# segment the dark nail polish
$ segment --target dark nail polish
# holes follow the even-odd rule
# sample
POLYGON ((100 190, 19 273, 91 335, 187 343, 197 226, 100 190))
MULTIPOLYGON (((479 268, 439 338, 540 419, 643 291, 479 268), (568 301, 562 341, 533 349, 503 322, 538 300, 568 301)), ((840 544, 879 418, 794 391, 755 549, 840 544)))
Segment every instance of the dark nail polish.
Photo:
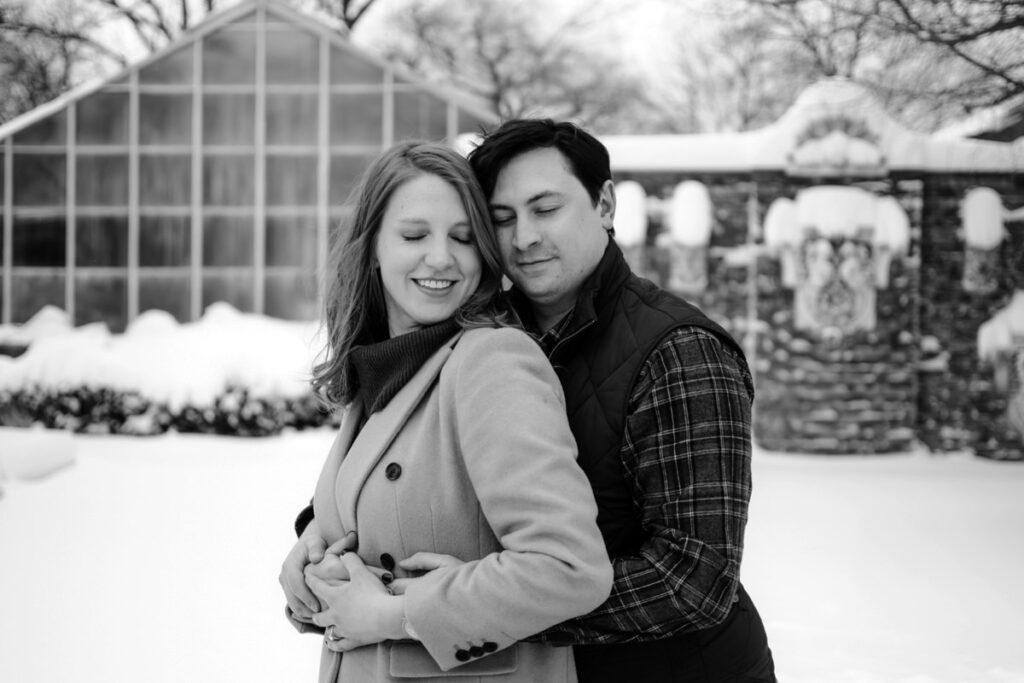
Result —
POLYGON ((389 573, 384 573, 381 578, 382 583, 385 585, 391 584, 394 579, 393 574, 389 573))

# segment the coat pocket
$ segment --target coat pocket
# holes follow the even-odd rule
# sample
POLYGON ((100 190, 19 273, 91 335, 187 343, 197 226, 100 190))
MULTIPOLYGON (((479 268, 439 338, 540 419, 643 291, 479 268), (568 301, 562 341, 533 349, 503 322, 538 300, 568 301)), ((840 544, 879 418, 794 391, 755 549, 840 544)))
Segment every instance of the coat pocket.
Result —
POLYGON ((515 672, 518 666, 518 645, 515 644, 503 650, 467 663, 447 671, 442 671, 428 652, 421 644, 413 642, 395 642, 390 644, 390 675, 395 678, 411 678, 492 676, 509 674, 515 672))

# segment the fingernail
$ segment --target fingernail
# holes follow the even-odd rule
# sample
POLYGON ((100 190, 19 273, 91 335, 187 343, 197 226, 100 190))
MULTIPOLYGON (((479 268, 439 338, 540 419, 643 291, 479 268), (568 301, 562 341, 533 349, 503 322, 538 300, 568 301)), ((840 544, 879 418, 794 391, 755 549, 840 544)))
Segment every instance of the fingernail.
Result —
POLYGON ((394 580, 394 576, 390 572, 386 572, 381 576, 381 580, 384 585, 390 584, 394 580))

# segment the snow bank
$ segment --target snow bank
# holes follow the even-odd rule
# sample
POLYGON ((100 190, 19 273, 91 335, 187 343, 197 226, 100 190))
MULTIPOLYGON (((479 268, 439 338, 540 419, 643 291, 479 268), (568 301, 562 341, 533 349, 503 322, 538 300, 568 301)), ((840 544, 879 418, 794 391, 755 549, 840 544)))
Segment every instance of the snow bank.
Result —
POLYGON ((2 331, 4 339, 30 344, 26 353, 15 359, 3 358, 0 367, 0 391, 28 390, 55 393, 82 387, 136 393, 149 400, 179 411, 183 406, 207 407, 230 387, 242 386, 253 396, 295 398, 308 394, 311 368, 322 342, 317 323, 285 321, 241 312, 222 302, 210 306, 198 322, 181 324, 164 311, 146 311, 120 335, 111 334, 102 323, 70 328, 62 311, 46 309, 21 328, 9 326, 2 331))

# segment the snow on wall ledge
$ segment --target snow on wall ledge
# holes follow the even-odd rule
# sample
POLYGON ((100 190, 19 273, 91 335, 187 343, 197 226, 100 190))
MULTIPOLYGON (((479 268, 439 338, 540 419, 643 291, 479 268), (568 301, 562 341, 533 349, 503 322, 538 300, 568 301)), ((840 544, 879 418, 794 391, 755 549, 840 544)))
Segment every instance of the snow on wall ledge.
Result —
POLYGON ((821 81, 805 90, 790 109, 776 122, 762 129, 747 132, 685 135, 608 135, 600 138, 610 151, 612 171, 753 171, 805 169, 812 172, 865 175, 896 171, 952 172, 956 171, 1005 172, 1024 170, 1024 138, 1014 143, 953 139, 911 131, 892 119, 865 87, 839 78, 821 81))

